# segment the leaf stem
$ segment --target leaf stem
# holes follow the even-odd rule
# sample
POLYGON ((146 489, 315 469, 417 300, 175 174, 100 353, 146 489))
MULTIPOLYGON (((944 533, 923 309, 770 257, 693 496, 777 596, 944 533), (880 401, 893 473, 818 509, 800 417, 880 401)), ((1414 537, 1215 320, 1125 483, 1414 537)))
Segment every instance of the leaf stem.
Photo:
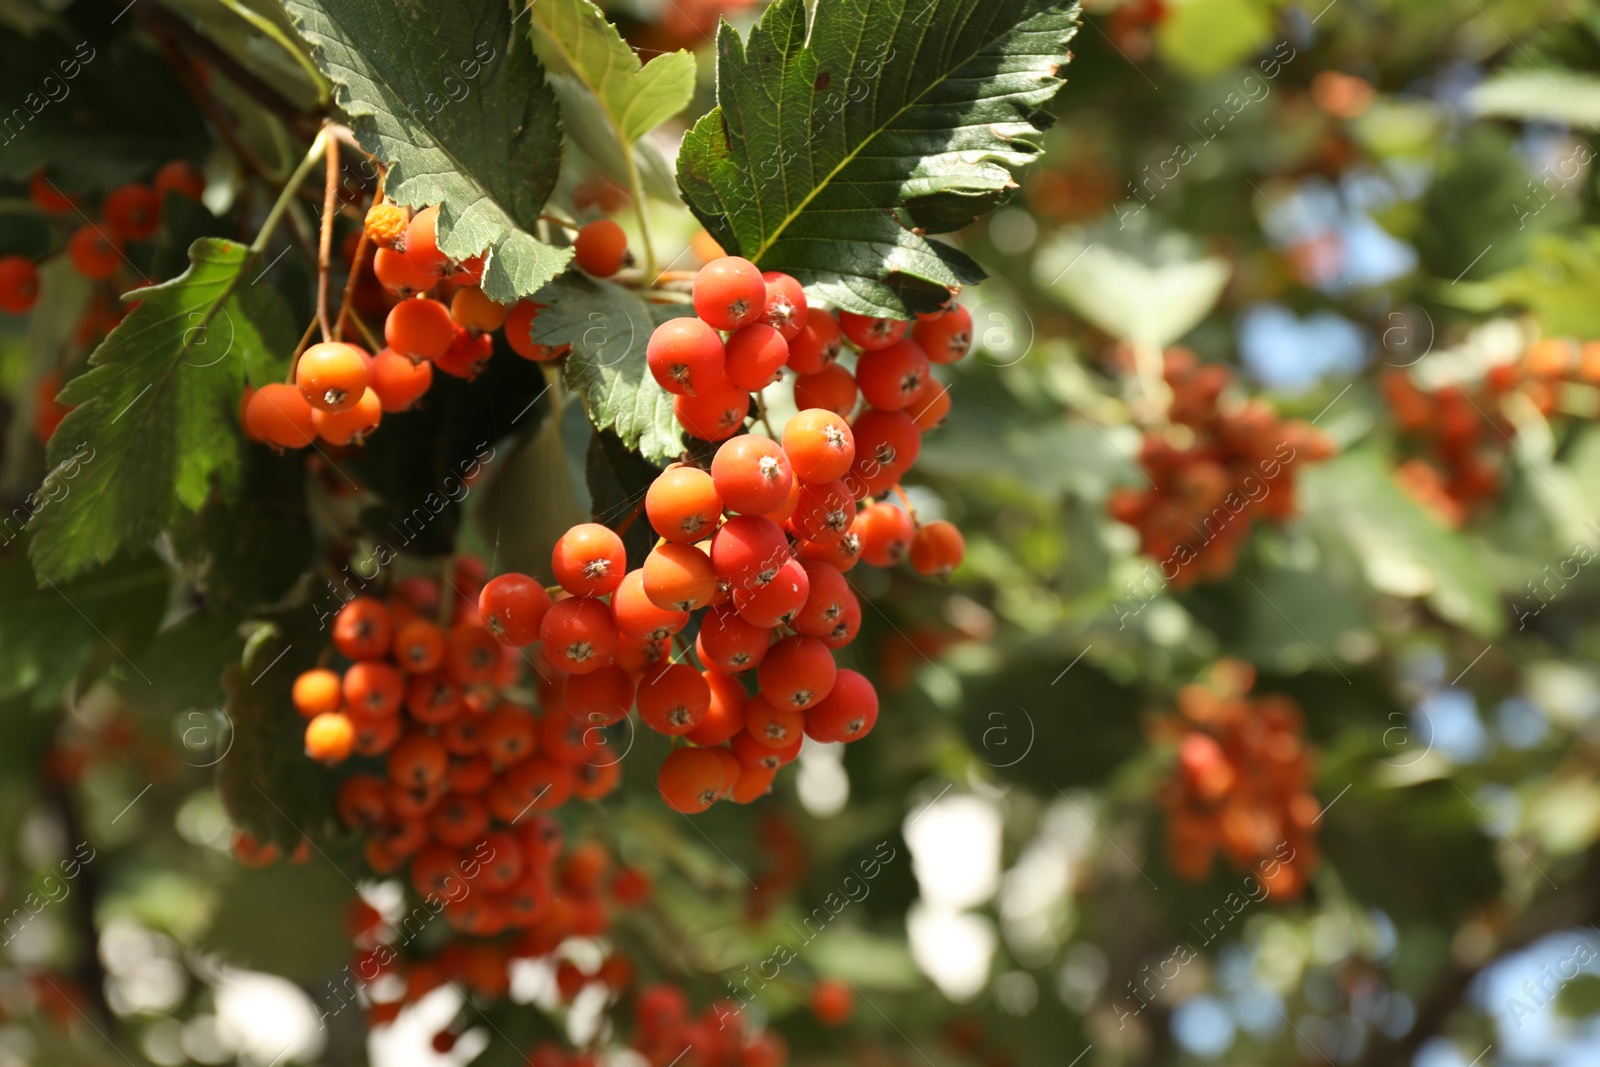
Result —
POLYGON ((645 259, 644 272, 646 277, 653 278, 657 272, 657 262, 647 217, 644 195, 636 161, 631 144, 625 148, 630 186, 635 214, 641 237, 645 259))
POLYGON ((316 135, 306 155, 291 176, 270 210, 249 250, 252 255, 259 255, 265 248, 267 243, 295 195, 296 191, 315 166, 321 161, 326 151, 329 138, 328 127, 324 127, 316 135))
POLYGON ((324 194, 318 257, 317 316, 324 342, 333 341, 333 333, 328 314, 328 293, 333 225, 339 185, 339 141, 337 137, 329 137, 326 142, 325 162, 326 166, 324 194))

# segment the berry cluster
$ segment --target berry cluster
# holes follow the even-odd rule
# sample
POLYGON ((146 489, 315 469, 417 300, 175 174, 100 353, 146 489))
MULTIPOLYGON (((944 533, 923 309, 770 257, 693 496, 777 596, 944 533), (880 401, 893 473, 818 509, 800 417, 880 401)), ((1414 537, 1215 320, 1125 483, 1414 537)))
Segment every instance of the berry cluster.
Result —
MULTIPOLYGON (((563 943, 570 937, 596 938, 608 934, 611 912, 639 906, 653 892, 648 878, 632 868, 616 866, 603 844, 589 840, 566 850, 560 825, 546 816, 532 816, 512 829, 490 832, 465 849, 431 843, 413 861, 411 882, 420 904, 391 922, 360 899, 351 908, 348 925, 355 951, 346 971, 364 990, 369 1020, 374 1026, 391 1023, 403 1008, 448 983, 485 1001, 501 999, 509 990, 512 966, 519 960, 556 958, 563 943), (435 915, 442 915, 455 934, 444 940, 424 933, 435 915)), ((564 957, 556 962, 555 979, 561 999, 569 1004, 586 985, 599 982, 615 998, 633 983, 633 965, 627 956, 613 952, 590 973, 564 957)), ((459 1032, 451 1027, 434 1036, 434 1049, 447 1053, 459 1032)))
POLYGON ((634 1032, 630 1046, 647 1060, 651 1067, 668 1067, 675 1062, 690 1067, 782 1067, 787 1060, 787 1048, 780 1035, 764 1029, 744 1014, 738 1002, 715 1001, 697 1016, 691 1016, 688 998, 676 985, 660 984, 641 990, 634 1006, 634 1032))
POLYGON ((1192 880, 1206 879, 1219 848, 1239 870, 1253 869, 1269 893, 1283 901, 1300 895, 1319 861, 1314 829, 1320 806, 1311 791, 1312 757, 1302 738, 1302 718, 1296 702, 1280 694, 1249 698, 1255 679, 1253 668, 1240 660, 1223 659, 1214 666, 1207 681, 1183 687, 1178 696, 1179 712, 1159 723, 1160 734, 1177 741, 1177 763, 1160 796, 1168 815, 1167 840, 1170 862, 1181 875, 1192 880))
MULTIPOLYGON (((503 329, 507 345, 522 358, 540 362, 556 359, 566 350, 532 343, 529 331, 541 305, 525 299, 509 309, 486 297, 479 287, 484 267, 483 255, 456 263, 437 248, 437 207, 424 208, 413 215, 391 203, 378 201, 369 209, 365 224, 366 243, 353 233, 342 250, 356 277, 349 314, 384 314, 383 347, 375 356, 360 346, 336 340, 311 345, 294 361, 293 384, 270 384, 244 395, 241 419, 248 437, 278 448, 303 448, 319 438, 333 445, 358 444, 378 426, 384 414, 409 410, 431 389, 434 370, 466 380, 476 376, 494 352, 494 331, 503 329), (360 266, 355 258, 365 246, 360 266)), ((585 226, 577 236, 578 261, 593 273, 614 274, 627 254, 620 227, 606 219, 585 226)))
POLYGON ((1148 488, 1119 487, 1107 503, 1112 518, 1139 529, 1142 553, 1160 564, 1164 579, 1180 590, 1203 580, 1218 580, 1230 574, 1256 520, 1287 520, 1296 513, 1295 470, 1301 462, 1322 460, 1333 452, 1329 440, 1309 424, 1280 420, 1269 404, 1259 399, 1241 400, 1228 394, 1233 372, 1220 364, 1202 364, 1187 349, 1173 348, 1165 354, 1164 377, 1173 392, 1170 431, 1147 431, 1140 458, 1148 488))
POLYGON ((1503 484, 1505 457, 1517 432, 1502 412, 1508 404, 1530 405, 1546 418, 1557 412, 1565 384, 1600 385, 1600 342, 1579 343, 1570 339, 1546 338, 1531 344, 1518 359, 1489 366, 1478 381, 1446 384, 1426 389, 1403 370, 1390 370, 1381 379, 1382 389, 1401 431, 1409 437, 1418 453, 1400 463, 1396 475, 1402 487, 1440 521, 1453 528, 1460 528, 1477 510, 1497 497, 1503 484))
MULTIPOLYGON (((34 211, 73 227, 65 238, 64 253, 75 271, 95 285, 91 301, 72 338, 76 346, 89 347, 112 330, 133 307, 120 301, 124 293, 149 284, 125 253, 129 246, 148 242, 159 230, 163 200, 168 193, 199 200, 205 189, 204 179, 190 162, 178 159, 161 166, 149 184, 128 183, 111 190, 102 198, 98 219, 89 219, 81 198, 63 191, 44 171, 35 172, 29 183, 29 200, 34 211)), ((0 312, 19 316, 32 310, 39 296, 40 280, 35 260, 22 254, 0 255, 0 312)), ((33 429, 40 442, 47 442, 70 409, 56 400, 64 380, 61 369, 51 369, 35 385, 33 429)))

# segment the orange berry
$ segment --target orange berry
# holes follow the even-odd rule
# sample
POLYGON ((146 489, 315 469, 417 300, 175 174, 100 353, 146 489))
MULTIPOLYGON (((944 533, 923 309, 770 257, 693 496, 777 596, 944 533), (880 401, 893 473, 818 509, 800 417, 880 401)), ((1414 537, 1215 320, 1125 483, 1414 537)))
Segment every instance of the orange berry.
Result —
POLYGON ((314 669, 300 674, 293 684, 291 695, 292 703, 303 716, 310 718, 323 713, 337 711, 342 703, 342 679, 336 672, 324 669, 314 669))
POLYGON ((437 360, 448 351, 454 338, 455 326, 450 310, 441 302, 423 297, 415 297, 398 302, 390 311, 385 322, 384 337, 390 349, 413 360, 437 360))
POLYGON ((332 764, 346 759, 351 753, 355 737, 355 729, 348 715, 337 712, 326 712, 317 715, 307 724, 305 732, 305 749, 307 756, 317 761, 332 764))
POLYGON ((283 448, 302 448, 315 440, 316 430, 312 417, 313 409, 296 387, 282 383, 271 383, 253 392, 246 404, 243 419, 245 432, 250 438, 283 448))
POLYGON ((656 547, 647 556, 642 569, 642 588, 647 598, 658 607, 670 611, 691 611, 710 603, 716 591, 717 576, 710 558, 696 546, 669 542, 656 547))
POLYGON ((628 260, 626 234, 620 225, 610 219, 599 219, 581 227, 574 241, 574 254, 578 267, 590 275, 605 278, 616 274, 628 260))
POLYGON ((657 787, 665 802, 676 811, 687 814, 694 814, 708 809, 725 785, 726 773, 722 761, 711 750, 699 748, 678 748, 667 755, 658 772, 657 787))
POLYGON ((710 686, 698 671, 685 663, 675 663, 646 673, 637 688, 637 705, 641 721, 658 732, 670 735, 684 735, 695 729, 708 713, 711 700, 710 686))
POLYGON ((709 535, 715 528, 721 516, 723 505, 711 475, 700 469, 683 465, 674 465, 658 475, 647 490, 645 502, 646 512, 653 529, 662 537, 671 542, 692 542, 709 535))
POLYGON ((368 384, 366 353, 354 346, 338 342, 324 342, 310 346, 301 356, 296 366, 295 377, 297 387, 312 407, 325 412, 340 412, 356 407, 361 401, 368 384))
POLYGON ((940 520, 925 524, 916 530, 910 545, 910 557, 913 568, 921 575, 946 579, 961 562, 964 556, 964 540, 958 528, 947 521, 940 520))
POLYGON ((387 348, 374 357, 369 373, 369 386, 378 398, 383 412, 394 413, 408 410, 431 388, 433 373, 432 363, 426 361, 416 362, 387 348))
POLYGON ((394 632, 393 619, 388 607, 376 598, 363 596, 352 599, 342 607, 335 617, 332 632, 333 643, 340 653, 350 660, 378 659, 388 654, 394 632))
POLYGON ((383 409, 377 393, 369 386, 363 392, 354 406, 335 412, 312 409, 312 420, 319 436, 333 445, 360 444, 381 422, 383 409))
POLYGON ((794 391, 795 404, 801 409, 820 408, 848 417, 857 405, 858 391, 854 377, 847 369, 836 363, 831 363, 815 373, 802 374, 795 380, 794 391))
POLYGON ((450 302, 450 314, 456 325, 476 333, 488 332, 500 328, 507 318, 508 309, 484 295, 480 289, 470 286, 464 286, 456 291, 450 302))
POLYGON ((853 1014, 854 1004, 854 994, 852 988, 844 982, 834 978, 822 978, 817 981, 811 990, 810 1004, 813 1015, 821 1025, 832 1027, 842 1026, 849 1021, 853 1014))
POLYGON ((596 523, 584 523, 573 527, 559 538, 552 552, 552 568, 555 578, 562 587, 576 596, 600 596, 615 590, 620 584, 626 572, 626 552, 621 538, 609 528, 596 523))
POLYGON ((364 221, 364 226, 369 242, 381 249, 403 249, 405 231, 409 222, 409 216, 405 209, 392 202, 375 202, 369 208, 364 221))

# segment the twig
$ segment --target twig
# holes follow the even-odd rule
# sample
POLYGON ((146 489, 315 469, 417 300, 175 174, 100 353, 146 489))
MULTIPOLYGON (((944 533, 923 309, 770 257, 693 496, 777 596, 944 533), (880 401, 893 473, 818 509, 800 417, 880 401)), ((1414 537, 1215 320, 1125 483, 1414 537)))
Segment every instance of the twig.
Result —
POLYGON ((387 347, 374 333, 371 328, 358 313, 352 309, 349 315, 349 320, 354 323, 369 347, 370 352, 375 355, 387 347))
POLYGON ((333 333, 328 315, 328 289, 334 216, 336 208, 339 180, 339 138, 334 136, 326 139, 326 172, 318 260, 317 316, 324 342, 333 341, 333 333))
POLYGON ((624 535, 645 508, 645 499, 641 497, 619 524, 614 531, 619 536, 624 535))
POLYGON ((339 313, 334 326, 334 336, 342 341, 345 324, 351 313, 352 300, 358 281, 368 242, 367 228, 363 225, 360 231, 343 294, 339 313))
POLYGON ((316 320, 312 319, 308 324, 291 357, 286 378, 286 384, 293 384, 298 360, 306 348, 318 325, 316 320))
POLYGON ((903 488, 897 483, 893 488, 900 499, 909 515, 913 521, 914 525, 918 527, 922 525, 915 509, 909 497, 903 488))

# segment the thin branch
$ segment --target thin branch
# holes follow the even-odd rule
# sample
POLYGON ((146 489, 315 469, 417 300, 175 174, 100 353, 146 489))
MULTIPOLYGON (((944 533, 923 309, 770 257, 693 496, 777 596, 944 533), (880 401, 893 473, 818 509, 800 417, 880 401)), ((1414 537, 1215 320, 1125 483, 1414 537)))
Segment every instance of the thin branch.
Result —
POLYGON ((324 342, 333 341, 333 332, 328 315, 328 288, 334 219, 337 203, 339 179, 339 137, 333 136, 326 139, 326 174, 318 259, 317 315, 324 342))

